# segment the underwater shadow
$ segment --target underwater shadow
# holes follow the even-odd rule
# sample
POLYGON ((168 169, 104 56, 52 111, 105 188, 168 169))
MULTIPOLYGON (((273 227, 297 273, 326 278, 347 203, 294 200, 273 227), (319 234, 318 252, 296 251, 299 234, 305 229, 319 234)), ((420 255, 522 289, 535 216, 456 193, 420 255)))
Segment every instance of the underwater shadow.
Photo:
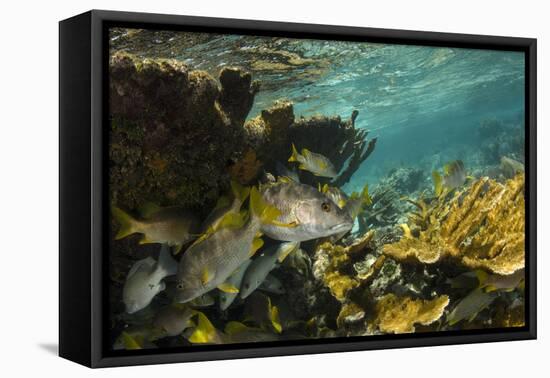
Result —
POLYGON ((56 343, 42 343, 38 344, 39 349, 40 348, 51 354, 58 355, 58 349, 59 351, 58 344, 56 343))

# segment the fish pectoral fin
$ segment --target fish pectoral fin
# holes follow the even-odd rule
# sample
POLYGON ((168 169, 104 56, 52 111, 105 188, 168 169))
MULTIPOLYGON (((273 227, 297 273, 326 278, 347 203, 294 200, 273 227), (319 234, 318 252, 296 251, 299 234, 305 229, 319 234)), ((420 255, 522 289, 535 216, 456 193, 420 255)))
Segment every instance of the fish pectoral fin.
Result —
POLYGON ((201 271, 201 276, 200 278, 203 285, 206 285, 209 281, 210 283, 211 278, 212 278, 207 268, 204 268, 202 272, 201 271))
POLYGON ((225 282, 225 283, 220 284, 217 288, 223 292, 227 293, 231 293, 236 294, 234 293, 239 293, 239 289, 233 285, 229 283, 225 282))
POLYGON ((307 166, 305 164, 301 163, 302 164, 299 164, 298 168, 302 170, 308 170, 307 166))
POLYGON ((289 228, 294 228, 299 226, 299 222, 295 221, 288 223, 283 223, 275 220, 271 222, 272 225, 280 227, 289 228))

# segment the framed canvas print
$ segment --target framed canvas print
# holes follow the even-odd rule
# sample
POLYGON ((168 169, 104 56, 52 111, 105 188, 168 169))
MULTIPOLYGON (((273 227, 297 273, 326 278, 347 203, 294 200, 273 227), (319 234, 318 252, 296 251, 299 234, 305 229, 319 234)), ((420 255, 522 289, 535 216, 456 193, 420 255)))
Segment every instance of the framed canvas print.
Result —
POLYGON ((92 11, 60 22, 60 356, 95 367, 528 339, 536 337, 535 177, 536 40, 530 39, 100 11, 92 11))

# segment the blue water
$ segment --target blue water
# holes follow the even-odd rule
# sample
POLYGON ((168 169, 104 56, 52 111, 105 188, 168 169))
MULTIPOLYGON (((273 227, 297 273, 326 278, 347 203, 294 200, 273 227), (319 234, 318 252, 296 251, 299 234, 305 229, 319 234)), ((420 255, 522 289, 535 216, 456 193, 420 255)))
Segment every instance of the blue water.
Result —
POLYGON ((516 52, 396 45, 370 45, 372 48, 350 57, 344 53, 341 61, 316 81, 306 85, 292 87, 286 86, 275 91, 259 92, 251 117, 280 97, 295 101, 295 114, 306 116, 316 114, 339 115, 346 119, 354 108, 360 111, 356 126, 370 130, 370 137, 378 137, 376 150, 355 175, 356 181, 361 177, 375 181, 389 169, 404 165, 413 165, 436 154, 442 154, 441 159, 452 160, 458 158, 468 161, 468 154, 455 152, 465 146, 474 147, 479 142, 476 130, 484 119, 496 119, 502 121, 522 122, 524 111, 524 54, 516 52))

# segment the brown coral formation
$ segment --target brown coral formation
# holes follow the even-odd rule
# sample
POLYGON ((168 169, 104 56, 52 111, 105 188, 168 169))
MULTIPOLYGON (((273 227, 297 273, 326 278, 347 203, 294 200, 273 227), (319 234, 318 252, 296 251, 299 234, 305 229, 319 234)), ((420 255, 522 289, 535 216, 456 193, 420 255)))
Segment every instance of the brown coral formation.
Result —
MULTIPOLYGON (((262 111, 260 115, 248 121, 245 125, 250 143, 254 146, 269 167, 273 169, 275 162, 286 162, 291 155, 291 145, 294 144, 299 150, 305 148, 325 156, 330 160, 340 174, 331 184, 335 186, 342 186, 347 183, 358 168, 370 155, 374 150, 376 143, 376 138, 367 140, 368 131, 355 128, 355 121, 358 115, 358 111, 354 111, 348 120, 342 121, 340 117, 315 116, 310 118, 295 119, 292 102, 282 100, 277 102, 270 108, 262 111)), ((316 186, 318 182, 326 183, 330 180, 305 174, 302 178, 302 182, 316 186)))
POLYGON ((111 200, 121 207, 133 209, 148 201, 169 205, 174 204, 194 208, 203 208, 204 204, 214 203, 221 192, 227 187, 229 179, 227 164, 240 158, 244 147, 245 134, 243 128, 244 119, 250 110, 258 86, 251 81, 250 75, 234 68, 224 68, 220 74, 220 84, 206 72, 193 70, 177 60, 151 59, 139 59, 124 53, 116 53, 111 56, 109 67, 109 104, 111 117, 110 170, 111 200))
POLYGON ((519 174, 513 179, 501 184, 486 177, 477 180, 464 190, 456 193, 450 201, 443 199, 438 200, 429 208, 419 205, 422 211, 411 216, 413 233, 406 233, 398 243, 387 244, 382 248, 385 254, 399 260, 414 260, 428 264, 435 263, 445 257, 452 257, 465 266, 472 269, 481 268, 502 275, 509 275, 525 266, 525 245, 524 236, 525 219, 524 174, 519 174))
POLYGON ((445 309, 449 303, 449 297, 445 295, 440 296, 430 300, 415 299, 408 297, 399 297, 391 293, 382 297, 376 304, 376 317, 373 324, 376 327, 382 332, 387 333, 410 333, 415 332, 415 324, 428 325, 432 324, 442 316, 445 309))

